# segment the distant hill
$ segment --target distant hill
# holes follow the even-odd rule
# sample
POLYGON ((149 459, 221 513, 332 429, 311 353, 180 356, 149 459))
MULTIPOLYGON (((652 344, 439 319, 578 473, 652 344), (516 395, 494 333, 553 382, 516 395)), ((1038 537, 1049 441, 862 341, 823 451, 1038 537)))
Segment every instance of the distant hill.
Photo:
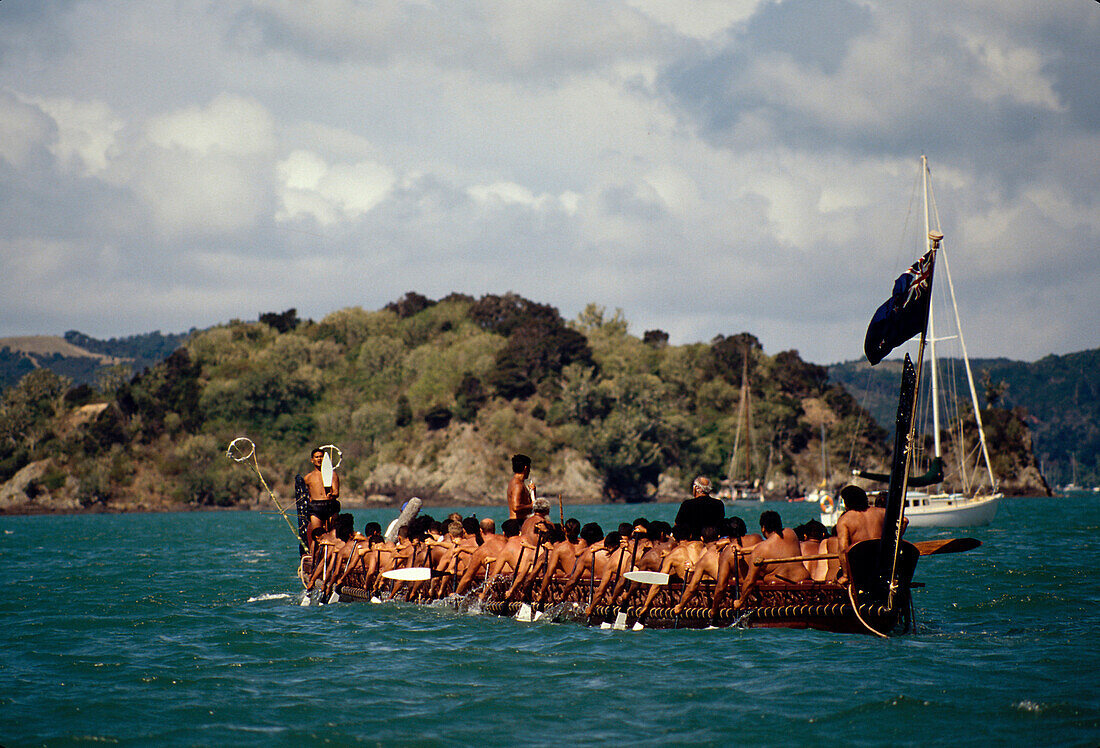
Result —
MULTIPOLYGON (((1035 453, 1049 482, 1054 485, 1068 484, 1073 478, 1072 461, 1076 460, 1077 482, 1082 485, 1100 485, 1100 352, 1099 348, 1059 356, 1051 355, 1032 363, 1003 359, 976 359, 971 362, 980 403, 987 407, 991 395, 999 407, 1023 410, 1032 433, 1035 453)), ((833 365, 829 369, 830 378, 844 385, 879 424, 888 429, 893 420, 901 362, 885 361, 873 368, 862 360, 833 365)), ((945 384, 965 393, 968 386, 962 361, 947 359, 942 361, 941 373, 947 380, 945 384)))
MULTIPOLYGON (((334 312, 319 322, 299 320, 294 310, 264 314, 255 322, 235 321, 173 340, 158 333, 103 342, 72 332, 61 342, 79 348, 21 352, 36 363, 52 356, 100 367, 107 361, 131 361, 134 377, 104 377, 94 386, 69 386, 50 368, 36 368, 3 394, 0 423, 0 512, 161 509, 189 506, 247 506, 266 501, 250 471, 226 458, 226 446, 239 435, 252 438, 270 484, 281 496, 291 495, 294 473, 304 470, 311 445, 337 443, 343 451, 343 501, 394 503, 413 495, 437 502, 480 504, 500 502, 512 453, 531 454, 540 493, 575 502, 676 500, 683 497, 693 477, 702 473, 723 481, 735 463, 736 481, 757 481, 773 496, 798 495, 825 480, 833 486, 848 481, 848 460, 855 449, 866 467, 883 469, 889 457, 886 432, 822 366, 803 361, 796 350, 766 354, 757 338, 747 331, 701 343, 671 345, 661 329, 633 336, 625 319, 591 304, 574 320, 563 320, 556 308, 511 294, 476 299, 456 293, 437 301, 411 293, 375 312, 352 307, 334 312), (739 425, 742 371, 749 380, 751 422, 739 425), (732 449, 739 432, 741 441, 736 461, 732 449), (141 361, 164 358, 145 370, 141 361)), ((1032 462, 1024 424, 1010 411, 997 410, 998 439, 1013 439, 1003 476, 1005 490, 1033 494, 1045 489, 1032 462)))
POLYGON ((126 337, 100 340, 74 330, 68 332, 62 337, 48 335, 0 338, 0 389, 5 389, 17 383, 28 373, 38 368, 44 368, 69 379, 75 384, 95 384, 105 368, 121 366, 128 377, 162 361, 189 338, 196 331, 192 329, 189 333, 163 334, 159 331, 126 337))

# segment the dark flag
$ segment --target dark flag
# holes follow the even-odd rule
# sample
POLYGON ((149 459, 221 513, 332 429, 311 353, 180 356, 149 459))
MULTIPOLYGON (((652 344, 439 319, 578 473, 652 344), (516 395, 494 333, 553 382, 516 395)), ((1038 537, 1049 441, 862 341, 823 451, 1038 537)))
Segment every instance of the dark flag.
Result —
POLYGON ((872 366, 878 363, 895 348, 926 329, 933 276, 935 252, 930 250, 895 281, 891 298, 877 309, 868 327, 865 342, 865 351, 868 361, 872 366))

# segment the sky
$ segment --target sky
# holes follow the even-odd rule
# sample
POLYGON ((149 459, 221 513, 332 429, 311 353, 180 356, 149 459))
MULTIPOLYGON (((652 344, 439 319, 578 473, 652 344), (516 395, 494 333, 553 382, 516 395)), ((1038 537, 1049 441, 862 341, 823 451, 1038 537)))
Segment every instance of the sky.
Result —
POLYGON ((921 254, 920 155, 927 157, 970 355, 1028 360, 1100 346, 1100 3, 949 0, 916 3, 843 0, 377 0, 3 0, 0 4, 0 337, 60 333, 73 329, 102 338, 157 331, 179 332, 292 308, 313 320, 350 305, 375 310, 413 290, 430 297, 516 293, 576 317, 589 302, 623 314, 633 334, 662 328, 676 345, 750 331, 770 354, 792 349, 820 364, 859 358, 867 323, 899 274, 921 254))

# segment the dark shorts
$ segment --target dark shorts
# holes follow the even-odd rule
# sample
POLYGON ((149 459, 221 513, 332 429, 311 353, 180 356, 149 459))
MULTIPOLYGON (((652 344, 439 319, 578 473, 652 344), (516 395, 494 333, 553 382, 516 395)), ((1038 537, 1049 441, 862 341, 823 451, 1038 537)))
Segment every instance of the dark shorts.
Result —
POLYGON ((340 504, 338 500, 330 499, 331 500, 314 501, 310 501, 308 505, 308 511, 311 516, 317 516, 323 523, 340 512, 340 504))

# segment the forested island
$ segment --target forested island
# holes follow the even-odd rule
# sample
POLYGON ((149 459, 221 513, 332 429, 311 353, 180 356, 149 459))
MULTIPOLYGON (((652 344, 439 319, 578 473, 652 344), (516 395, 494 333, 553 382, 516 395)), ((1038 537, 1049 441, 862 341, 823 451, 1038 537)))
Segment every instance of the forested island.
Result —
MULTIPOLYGON (((661 329, 634 335, 622 315, 590 304, 575 320, 565 321, 556 308, 511 294, 475 298, 455 293, 437 302, 413 292, 377 311, 348 307, 317 321, 299 319, 294 309, 189 333, 167 357, 132 376, 108 376, 80 384, 45 367, 34 368, 5 391, 0 411, 0 508, 2 512, 109 511, 258 506, 266 503, 254 474, 226 457, 227 444, 245 435, 256 444, 258 463, 275 493, 289 498, 294 474, 306 471, 310 448, 332 442, 343 450, 343 499, 351 505, 397 503, 415 494, 438 504, 501 504, 512 453, 531 454, 539 492, 574 502, 679 500, 696 474, 735 479, 758 485, 772 497, 796 495, 820 484, 843 485, 853 466, 882 470, 890 455, 889 434, 823 366, 803 361, 796 350, 767 354, 752 333, 720 335, 707 343, 672 345, 661 329)), ((1024 412, 994 407, 982 412, 1002 491, 1032 495, 1048 491, 1036 464, 1024 412)))

